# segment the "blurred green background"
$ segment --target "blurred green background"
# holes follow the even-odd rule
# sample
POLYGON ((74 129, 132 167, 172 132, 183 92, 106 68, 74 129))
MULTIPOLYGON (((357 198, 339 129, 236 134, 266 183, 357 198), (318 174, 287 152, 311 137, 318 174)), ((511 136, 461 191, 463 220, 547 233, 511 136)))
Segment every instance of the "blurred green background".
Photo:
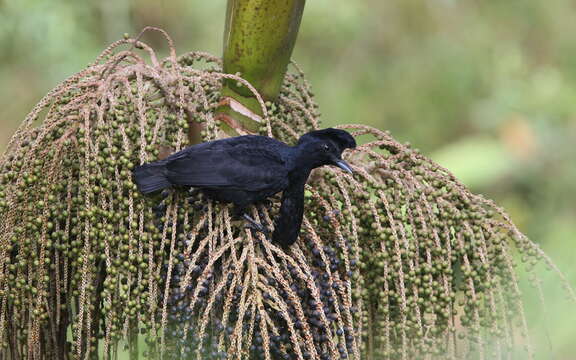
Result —
MULTIPOLYGON (((576 3, 568 0, 543 1, 539 0, 363 0, 311 0, 307 3, 294 57, 307 74, 321 107, 324 126, 346 123, 363 123, 391 131, 398 140, 410 142, 425 154, 451 170, 474 191, 494 199, 508 211, 521 230, 541 245, 575 285, 576 183, 576 3)), ((125 32, 135 35, 147 24, 162 27, 173 36, 179 53, 197 49, 220 55, 225 7, 225 0, 0 0, 0 150, 4 147, 14 130, 37 101, 55 85, 91 62, 107 44, 122 37, 125 32)), ((543 271, 548 316, 543 315, 532 293, 526 311, 532 326, 542 330, 547 321, 553 349, 544 359, 576 359, 576 311, 566 302, 554 276, 543 271)), ((144 40, 165 51, 166 45, 158 35, 146 35, 144 40)), ((548 346, 545 335, 535 342, 548 346)))

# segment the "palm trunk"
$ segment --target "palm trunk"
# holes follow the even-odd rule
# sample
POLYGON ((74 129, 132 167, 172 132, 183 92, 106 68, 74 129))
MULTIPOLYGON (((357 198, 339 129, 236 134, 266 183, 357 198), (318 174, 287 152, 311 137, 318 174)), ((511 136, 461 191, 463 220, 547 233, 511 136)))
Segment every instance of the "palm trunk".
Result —
MULTIPOLYGON (((249 81, 266 101, 272 101, 278 96, 296 39, 306 0, 228 0, 224 38, 223 63, 223 71, 230 74, 240 73, 241 77, 249 81)), ((223 105, 219 110, 218 116, 222 121, 222 130, 231 135, 247 132, 254 133, 258 132, 260 125, 256 116, 246 116, 234 110, 228 105, 223 105)), ((234 99, 250 112, 259 116, 263 114, 255 97, 246 87, 240 86, 233 80, 226 80, 221 95, 234 99)))

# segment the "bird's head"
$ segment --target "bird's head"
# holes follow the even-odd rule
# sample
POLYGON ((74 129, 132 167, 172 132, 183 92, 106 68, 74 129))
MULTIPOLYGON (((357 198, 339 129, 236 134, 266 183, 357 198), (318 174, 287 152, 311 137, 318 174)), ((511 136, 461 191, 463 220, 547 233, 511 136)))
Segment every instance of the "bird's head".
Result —
POLYGON ((347 132, 343 130, 331 128, 327 129, 312 131, 301 136, 298 142, 298 146, 304 149, 307 158, 311 163, 313 167, 317 167, 325 165, 335 165, 352 174, 352 169, 342 158, 342 152, 348 148, 355 148, 356 144, 355 139, 347 132))

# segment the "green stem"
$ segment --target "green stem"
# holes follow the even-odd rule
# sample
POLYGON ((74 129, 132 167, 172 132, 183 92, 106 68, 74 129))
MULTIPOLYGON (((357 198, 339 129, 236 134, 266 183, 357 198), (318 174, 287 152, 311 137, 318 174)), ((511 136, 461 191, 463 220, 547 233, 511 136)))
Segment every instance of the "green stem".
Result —
MULTIPOLYGON (((249 81, 266 101, 272 101, 278 96, 296 39, 306 0, 228 0, 225 31, 224 36, 223 71, 232 74, 240 73, 241 77, 249 81)), ((226 80, 222 91, 223 95, 234 99, 257 115, 262 115, 261 108, 250 90, 232 80, 226 80)), ((225 124, 235 123, 240 125, 241 129, 250 132, 258 132, 260 125, 255 119, 241 114, 233 110, 228 106, 224 106, 219 109, 220 116, 228 116, 232 118, 231 122, 224 121, 225 124)), ((238 133, 237 128, 233 129, 228 125, 222 128, 228 133, 238 133)))
POLYGON ((137 360, 139 359, 138 342, 138 327, 131 321, 130 337, 129 342, 129 359, 132 360, 137 360))

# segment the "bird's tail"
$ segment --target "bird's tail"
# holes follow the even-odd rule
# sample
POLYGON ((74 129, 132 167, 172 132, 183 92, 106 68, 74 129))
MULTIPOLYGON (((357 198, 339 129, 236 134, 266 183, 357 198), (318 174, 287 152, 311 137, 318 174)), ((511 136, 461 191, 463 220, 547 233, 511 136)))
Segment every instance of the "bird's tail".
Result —
POLYGON ((150 163, 138 166, 134 168, 133 173, 134 180, 136 183, 140 192, 144 194, 148 194, 171 186, 171 184, 166 177, 164 164, 150 163))

